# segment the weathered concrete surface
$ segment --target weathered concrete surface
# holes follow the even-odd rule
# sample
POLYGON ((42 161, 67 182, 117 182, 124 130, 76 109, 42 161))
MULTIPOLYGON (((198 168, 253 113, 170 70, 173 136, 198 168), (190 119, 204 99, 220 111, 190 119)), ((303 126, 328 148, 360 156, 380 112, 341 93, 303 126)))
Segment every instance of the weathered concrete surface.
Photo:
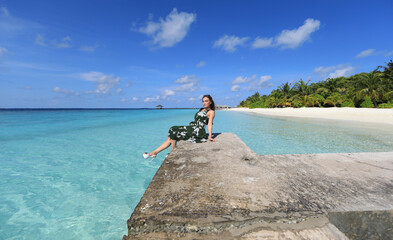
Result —
MULTIPOLYGON (((311 239, 348 239, 342 231, 352 234, 351 238, 367 230, 367 221, 372 221, 375 217, 382 216, 392 223, 393 197, 393 153, 353 153, 331 154, 283 155, 257 155, 234 134, 226 133, 216 136, 217 142, 194 144, 186 142, 180 142, 174 151, 165 159, 127 223, 128 227, 128 239, 311 239), (369 214, 361 224, 365 225, 353 234, 348 229, 351 224, 340 223, 340 213, 378 211, 383 214, 369 214)), ((391 225, 378 230, 388 236, 393 236, 391 225)), ((345 216, 351 220, 350 215, 345 216)))

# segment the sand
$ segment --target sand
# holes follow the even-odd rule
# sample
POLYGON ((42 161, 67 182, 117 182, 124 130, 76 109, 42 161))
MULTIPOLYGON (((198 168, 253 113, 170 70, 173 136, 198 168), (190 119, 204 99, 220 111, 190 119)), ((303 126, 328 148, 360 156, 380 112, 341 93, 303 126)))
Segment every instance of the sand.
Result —
POLYGON ((339 120, 352 121, 369 123, 386 124, 393 125, 393 109, 383 109, 361 108, 337 108, 334 107, 330 108, 258 108, 254 109, 244 108, 233 108, 229 110, 232 111, 248 112, 262 115, 282 117, 289 117, 312 118, 318 119, 339 120))

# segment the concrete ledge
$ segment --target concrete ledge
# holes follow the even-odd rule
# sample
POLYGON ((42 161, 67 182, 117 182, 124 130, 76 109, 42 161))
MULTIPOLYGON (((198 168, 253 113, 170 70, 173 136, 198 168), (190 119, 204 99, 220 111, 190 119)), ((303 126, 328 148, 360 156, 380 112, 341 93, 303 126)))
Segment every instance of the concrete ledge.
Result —
POLYGON ((347 239, 346 235, 357 238, 364 236, 393 236, 391 224, 379 224, 380 228, 375 234, 366 229, 369 222, 378 218, 383 223, 392 222, 393 198, 393 152, 381 153, 350 153, 328 154, 286 155, 257 155, 234 134, 230 133, 218 134, 216 143, 194 144, 182 141, 162 164, 127 223, 128 227, 128 239, 287 239, 347 239), (365 227, 354 229, 350 219, 359 219, 353 216, 367 211, 379 211, 375 214, 365 214, 361 223, 365 227), (354 215, 344 213, 357 213, 354 215))

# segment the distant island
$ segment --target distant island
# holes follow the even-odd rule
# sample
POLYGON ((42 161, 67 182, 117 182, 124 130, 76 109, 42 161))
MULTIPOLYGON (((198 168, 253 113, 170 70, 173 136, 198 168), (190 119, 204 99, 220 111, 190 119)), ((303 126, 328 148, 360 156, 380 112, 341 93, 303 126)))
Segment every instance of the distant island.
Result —
POLYGON ((384 108, 393 108, 393 63, 391 59, 386 66, 379 66, 374 70, 368 73, 360 73, 347 77, 329 78, 323 81, 309 84, 310 80, 306 82, 301 79, 293 84, 286 82, 270 93, 270 95, 261 95, 257 92, 250 96, 245 100, 241 101, 238 107, 261 108, 277 108, 292 107, 296 108, 303 107, 339 107, 384 108))

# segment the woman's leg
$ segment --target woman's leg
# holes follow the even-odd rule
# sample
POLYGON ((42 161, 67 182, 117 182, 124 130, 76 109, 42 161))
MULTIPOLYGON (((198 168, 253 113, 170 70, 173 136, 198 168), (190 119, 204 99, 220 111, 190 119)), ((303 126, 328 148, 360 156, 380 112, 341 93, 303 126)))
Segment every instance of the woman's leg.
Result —
POLYGON ((150 156, 156 155, 160 152, 164 150, 170 146, 171 145, 171 141, 175 141, 176 143, 176 140, 171 140, 168 136, 168 139, 160 146, 155 150, 149 153, 150 156))
POLYGON ((170 139, 170 144, 172 145, 171 149, 171 153, 172 152, 176 145, 177 141, 175 140, 170 139))

